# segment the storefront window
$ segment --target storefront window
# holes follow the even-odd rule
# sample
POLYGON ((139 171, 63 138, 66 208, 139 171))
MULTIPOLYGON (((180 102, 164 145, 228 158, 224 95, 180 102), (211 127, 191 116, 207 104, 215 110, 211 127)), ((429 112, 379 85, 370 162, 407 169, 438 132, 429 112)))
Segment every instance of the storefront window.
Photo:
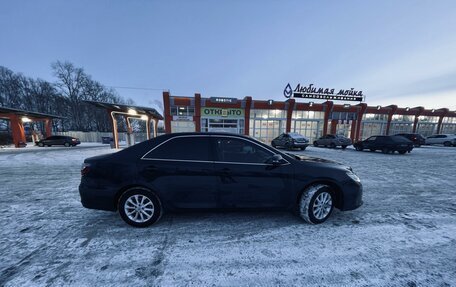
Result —
POLYGON ((249 134, 253 137, 263 142, 268 144, 276 137, 282 133, 284 133, 286 128, 286 110, 257 110, 251 110, 250 125, 250 129, 249 134))
POLYGON ((369 113, 363 115, 360 131, 361 139, 363 140, 370 137, 370 136, 381 135, 385 135, 386 131, 387 124, 388 118, 388 114, 375 114, 369 113))
POLYGON ((416 132, 423 135, 424 136, 429 136, 437 133, 438 124, 439 118, 438 116, 419 116, 418 118, 418 122, 416 132))
POLYGON ((171 106, 170 111, 171 115, 174 116, 193 116, 194 114, 194 107, 188 106, 171 106))
POLYGON ((322 136, 323 132, 324 112, 316 111, 309 111, 295 110, 292 114, 291 127, 291 131, 302 135, 308 138, 311 142, 316 139, 322 136))
POLYGON ((441 133, 446 134, 456 134, 456 117, 444 117, 442 122, 442 126, 441 133))

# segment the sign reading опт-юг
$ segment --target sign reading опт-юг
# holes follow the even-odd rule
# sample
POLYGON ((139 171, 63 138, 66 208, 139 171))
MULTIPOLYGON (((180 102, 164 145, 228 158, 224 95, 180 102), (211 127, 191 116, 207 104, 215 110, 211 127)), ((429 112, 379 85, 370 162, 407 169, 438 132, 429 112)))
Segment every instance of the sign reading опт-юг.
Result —
POLYGON ((336 89, 322 88, 314 87, 314 85, 310 84, 307 86, 302 86, 299 84, 293 89, 289 83, 288 83, 284 90, 283 94, 287 98, 300 98, 317 99, 330 100, 353 101, 357 101, 361 102, 364 98, 363 92, 354 90, 354 88, 348 89, 347 90, 341 89, 337 92, 336 89))

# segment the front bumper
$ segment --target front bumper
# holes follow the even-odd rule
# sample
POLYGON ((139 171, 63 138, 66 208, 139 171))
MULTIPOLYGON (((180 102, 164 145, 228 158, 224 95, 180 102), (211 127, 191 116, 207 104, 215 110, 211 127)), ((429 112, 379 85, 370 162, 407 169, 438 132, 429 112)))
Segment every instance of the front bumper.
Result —
POLYGON ((347 211, 356 209, 362 205, 363 203, 362 197, 363 193, 363 187, 361 183, 357 183, 353 181, 352 181, 345 183, 343 186, 343 192, 342 204, 340 208, 341 211, 347 211))

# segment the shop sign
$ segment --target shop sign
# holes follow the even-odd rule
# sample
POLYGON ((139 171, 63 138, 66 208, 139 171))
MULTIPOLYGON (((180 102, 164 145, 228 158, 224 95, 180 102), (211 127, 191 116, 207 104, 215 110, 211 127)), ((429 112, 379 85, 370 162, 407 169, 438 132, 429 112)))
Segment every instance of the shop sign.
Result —
POLYGON ((244 109, 234 108, 222 108, 208 107, 205 107, 201 108, 201 117, 204 118, 218 118, 222 117, 237 118, 244 118, 244 109))
POLYGON ((233 104, 237 103, 238 99, 236 98, 231 98, 215 97, 211 97, 210 100, 213 103, 226 103, 233 104))
POLYGON ((287 98, 299 98, 318 99, 329 100, 352 101, 357 101, 361 102, 364 98, 363 92, 354 90, 354 88, 348 89, 347 90, 341 89, 337 93, 335 89, 323 88, 319 88, 315 87, 311 84, 307 86, 302 86, 299 83, 293 90, 289 82, 284 90, 283 94, 287 98))
POLYGON ((173 121, 193 121, 193 116, 184 116, 174 115, 173 117, 173 121))

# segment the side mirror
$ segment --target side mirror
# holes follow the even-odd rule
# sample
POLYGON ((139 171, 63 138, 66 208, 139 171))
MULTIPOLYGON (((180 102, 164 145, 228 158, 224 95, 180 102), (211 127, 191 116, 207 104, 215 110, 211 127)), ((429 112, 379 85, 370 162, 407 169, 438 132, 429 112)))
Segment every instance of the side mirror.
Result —
POLYGON ((279 154, 275 154, 266 161, 267 164, 271 164, 275 166, 277 165, 281 165, 284 161, 283 157, 279 154))

